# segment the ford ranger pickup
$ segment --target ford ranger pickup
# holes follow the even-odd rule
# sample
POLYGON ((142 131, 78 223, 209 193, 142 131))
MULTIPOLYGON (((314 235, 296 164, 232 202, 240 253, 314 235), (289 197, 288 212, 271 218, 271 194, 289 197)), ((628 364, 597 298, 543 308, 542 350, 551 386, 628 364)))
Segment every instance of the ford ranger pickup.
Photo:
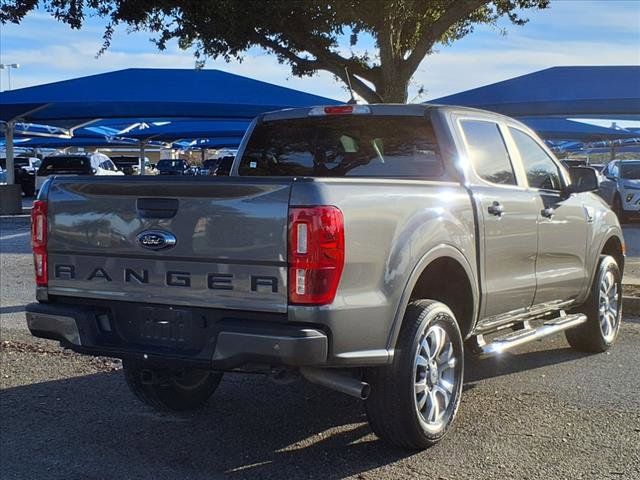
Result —
POLYGON ((33 335, 56 340, 78 353, 122 358, 126 382, 137 397, 157 409, 183 411, 203 406, 227 372, 259 372, 283 382, 299 377, 364 400, 371 429, 386 441, 409 449, 425 448, 439 441, 452 427, 462 393, 465 352, 489 356, 562 331, 571 346, 584 351, 603 352, 615 342, 621 323, 624 242, 618 219, 599 196, 596 172, 588 167, 565 169, 533 131, 513 119, 480 110, 434 105, 339 105, 277 111, 257 116, 243 139, 228 177, 52 177, 43 185, 32 212, 32 239, 38 302, 27 306, 26 320, 33 335))

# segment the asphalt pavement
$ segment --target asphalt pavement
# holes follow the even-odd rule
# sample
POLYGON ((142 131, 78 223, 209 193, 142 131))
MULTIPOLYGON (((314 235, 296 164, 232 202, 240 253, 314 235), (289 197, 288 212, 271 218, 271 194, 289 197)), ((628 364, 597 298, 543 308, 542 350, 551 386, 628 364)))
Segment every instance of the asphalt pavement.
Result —
MULTIPOLYGON (((640 479, 640 318, 626 316, 617 345, 606 354, 586 355, 572 351, 562 336, 536 342, 494 359, 467 358, 465 390, 456 427, 440 445, 423 452, 407 452, 389 447, 370 433, 361 401, 303 382, 279 386, 260 376, 228 374, 205 408, 199 412, 178 416, 157 414, 136 401, 125 385, 119 361, 83 357, 61 349, 53 342, 31 338, 26 331, 23 309, 33 298, 32 262, 29 247, 29 229, 26 219, 0 219, 0 479, 210 479, 233 478, 476 479, 480 478, 555 479, 640 479)), ((640 225, 625 227, 628 253, 640 252, 640 225)))

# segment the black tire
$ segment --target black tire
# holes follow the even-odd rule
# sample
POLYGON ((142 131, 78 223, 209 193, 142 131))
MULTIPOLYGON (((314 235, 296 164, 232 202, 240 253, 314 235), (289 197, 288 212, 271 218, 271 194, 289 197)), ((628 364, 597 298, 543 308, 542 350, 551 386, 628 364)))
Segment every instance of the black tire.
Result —
MULTIPOLYGON (((393 363, 388 366, 367 369, 365 373, 366 381, 371 385, 371 393, 365 404, 369 424, 376 435, 391 444, 408 449, 424 449, 436 444, 450 431, 459 405, 463 383, 464 359, 463 340, 454 315, 446 305, 432 300, 417 300, 408 306, 395 350, 393 363), (447 347, 453 352, 449 358, 455 358, 455 365, 442 368, 425 367, 424 375, 425 391, 418 393, 417 382, 423 378, 417 367, 417 357, 421 356, 423 341, 428 343, 430 348, 434 344, 424 335, 439 329, 447 333, 447 347), (438 383, 433 384, 435 378, 444 379, 444 372, 450 372, 452 376, 450 382, 451 388, 448 404, 442 396, 443 403, 437 400, 438 407, 436 415, 441 411, 441 405, 445 405, 440 423, 433 426, 420 410, 418 396, 423 392, 429 403, 432 393, 436 399, 436 389, 442 391, 438 383)), ((436 362, 446 353, 443 349, 440 354, 435 353, 432 360, 436 362)), ((426 402, 423 410, 431 418, 431 412, 426 402)), ((432 357, 429 353, 427 361, 432 357)))
POLYGON ((176 412, 182 412, 194 410, 202 407, 216 390, 223 376, 222 372, 193 369, 172 370, 164 369, 150 369, 138 362, 123 360, 123 368, 127 384, 136 397, 144 403, 161 412, 171 411, 176 412))
POLYGON ((622 298, 621 275, 615 259, 610 256, 601 256, 597 271, 587 301, 575 311, 583 313, 587 316, 587 321, 575 328, 565 332, 566 339, 572 347, 580 351, 598 353, 608 350, 615 341, 619 332, 622 316, 622 298), (613 306, 611 300, 601 300, 601 288, 608 277, 613 276, 615 292, 614 296, 617 300, 617 304, 613 306), (611 307, 611 311, 616 310, 615 316, 611 313, 608 321, 602 319, 601 302, 605 312, 611 307), (603 324, 610 323, 610 330, 603 324))

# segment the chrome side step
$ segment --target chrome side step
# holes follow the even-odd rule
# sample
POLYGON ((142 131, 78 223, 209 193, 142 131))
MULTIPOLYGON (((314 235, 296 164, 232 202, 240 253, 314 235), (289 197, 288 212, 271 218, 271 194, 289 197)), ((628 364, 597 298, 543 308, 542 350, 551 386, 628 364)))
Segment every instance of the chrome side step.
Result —
POLYGON ((523 322, 524 328, 493 338, 489 343, 485 342, 483 335, 478 335, 476 339, 478 352, 480 355, 489 356, 498 354, 510 349, 541 338, 572 328, 586 322, 587 316, 581 313, 568 315, 562 313, 560 317, 555 318, 544 321, 539 327, 533 327, 527 322, 523 322))

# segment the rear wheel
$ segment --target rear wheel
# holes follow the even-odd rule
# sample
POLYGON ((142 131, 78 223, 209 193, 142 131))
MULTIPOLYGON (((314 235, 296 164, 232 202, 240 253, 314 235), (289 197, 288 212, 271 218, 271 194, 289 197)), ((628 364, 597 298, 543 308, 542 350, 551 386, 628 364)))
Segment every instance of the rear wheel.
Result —
POLYGON ((371 387, 371 393, 366 403, 366 411, 372 430, 382 439, 400 447, 412 449, 422 449, 433 445, 442 439, 451 428, 459 405, 463 381, 463 343, 459 327, 451 310, 444 304, 430 300, 420 300, 409 304, 395 351, 393 364, 385 367, 368 369, 365 376, 371 387))
POLYGON ((222 372, 215 372, 206 370, 192 369, 171 370, 167 369, 151 369, 138 362, 123 360, 123 368, 127 384, 138 399, 157 410, 162 411, 188 411, 197 409, 203 406, 217 388, 223 376, 222 372))
POLYGON ((622 299, 621 276, 618 266, 614 258, 610 256, 602 256, 594 280, 589 297, 586 303, 577 310, 587 315, 587 321, 576 328, 566 331, 565 335, 570 345, 576 349, 588 352, 605 352, 615 341, 619 331, 622 315, 622 299))

